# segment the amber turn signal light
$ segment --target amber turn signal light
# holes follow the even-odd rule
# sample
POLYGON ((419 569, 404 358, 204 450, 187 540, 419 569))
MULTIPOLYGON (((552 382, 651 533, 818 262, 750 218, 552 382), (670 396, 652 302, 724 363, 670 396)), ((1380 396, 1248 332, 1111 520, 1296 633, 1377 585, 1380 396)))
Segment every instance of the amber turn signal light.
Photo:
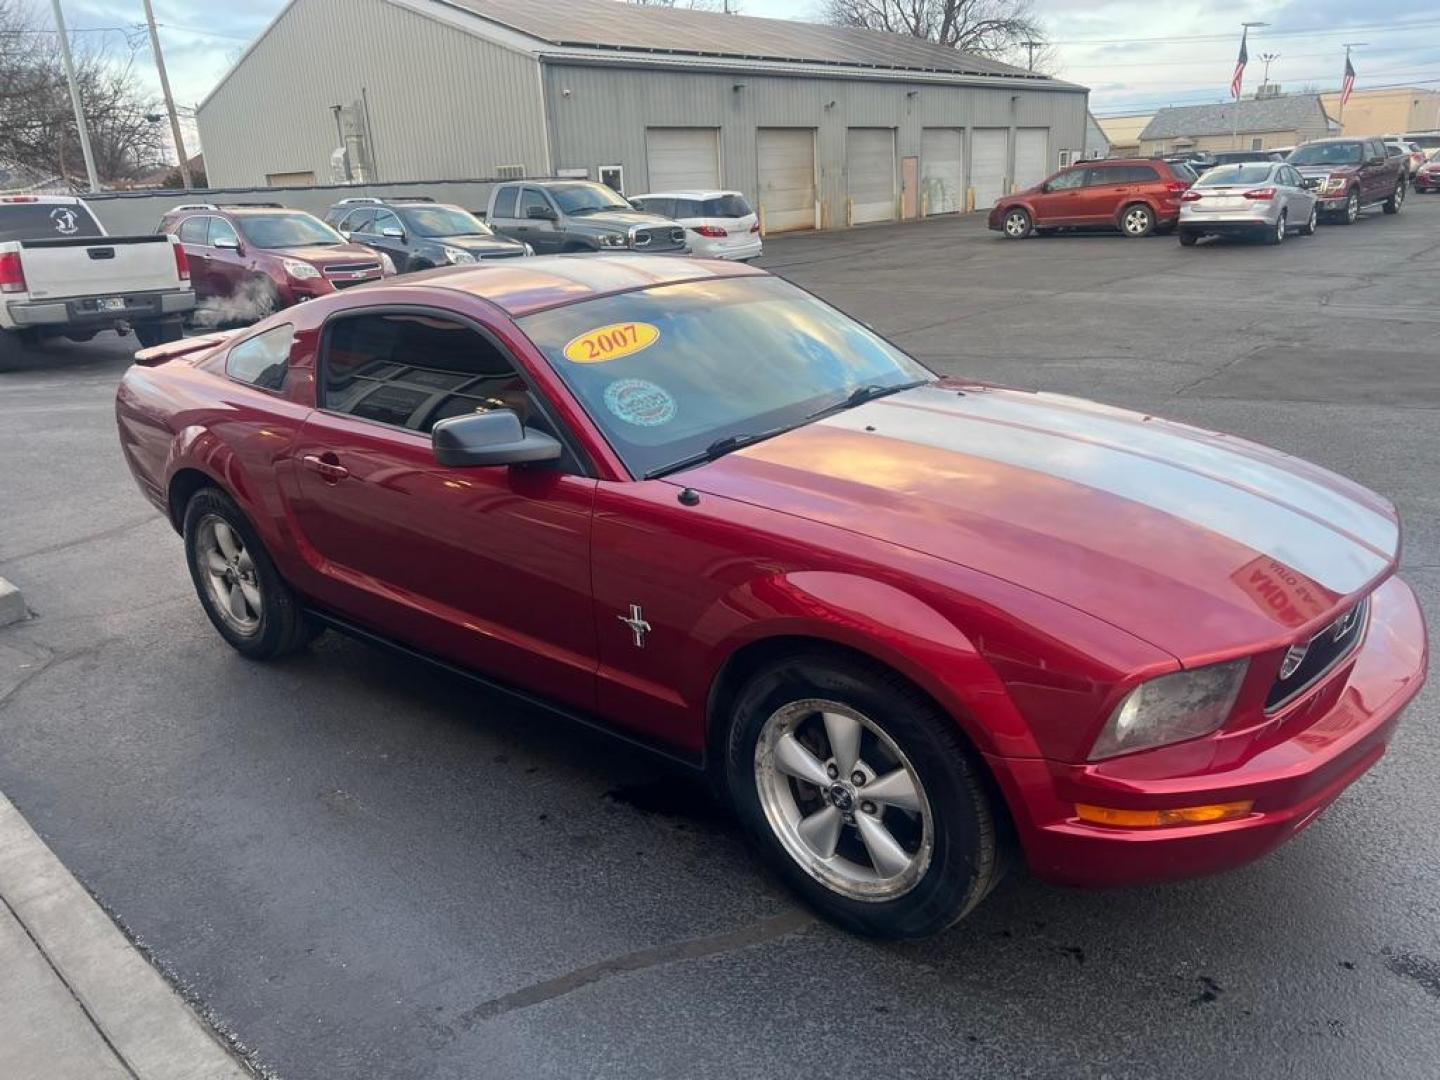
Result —
POLYGON ((1089 823, 1125 827, 1155 827, 1222 822, 1247 816, 1253 810, 1253 800, 1190 807, 1149 810, 1117 809, 1076 803, 1076 813, 1079 819, 1089 823))

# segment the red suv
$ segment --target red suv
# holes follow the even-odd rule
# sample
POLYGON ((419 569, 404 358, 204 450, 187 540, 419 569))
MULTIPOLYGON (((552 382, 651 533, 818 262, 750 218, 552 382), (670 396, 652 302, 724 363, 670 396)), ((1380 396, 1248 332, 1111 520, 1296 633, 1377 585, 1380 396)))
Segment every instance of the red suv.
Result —
POLYGON ((1061 227, 1113 227, 1130 237, 1140 238, 1153 233, 1173 230, 1179 217, 1180 196, 1195 181, 1196 175, 1187 165, 1155 159, 1085 161, 1060 171, 1042 183, 999 200, 989 214, 988 226, 1012 239, 1023 239, 1035 231, 1043 235, 1061 227))
POLYGON ((281 308, 395 273, 387 256, 361 244, 351 243, 316 216, 273 203, 223 207, 211 203, 179 205, 163 217, 158 231, 175 234, 186 251, 202 320, 207 310, 222 321, 253 321, 281 308))

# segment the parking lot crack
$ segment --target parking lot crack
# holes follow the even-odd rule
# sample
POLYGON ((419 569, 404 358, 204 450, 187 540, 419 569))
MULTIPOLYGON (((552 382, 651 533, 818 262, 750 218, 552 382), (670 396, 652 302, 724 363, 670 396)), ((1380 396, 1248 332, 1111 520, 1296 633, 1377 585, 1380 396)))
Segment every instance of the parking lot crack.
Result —
POLYGON ((461 1014, 454 1027, 467 1030, 482 1022, 511 1012, 547 1002, 618 975, 638 972, 673 963, 706 958, 747 948, 803 931, 814 923, 814 917, 800 910, 791 910, 753 922, 738 929, 639 950, 595 963, 481 1003, 461 1014))
POLYGON ((0 565, 9 565, 42 555, 50 554, 70 548, 114 537, 164 518, 159 513, 152 513, 142 518, 128 521, 110 528, 17 554, 0 559, 0 565))

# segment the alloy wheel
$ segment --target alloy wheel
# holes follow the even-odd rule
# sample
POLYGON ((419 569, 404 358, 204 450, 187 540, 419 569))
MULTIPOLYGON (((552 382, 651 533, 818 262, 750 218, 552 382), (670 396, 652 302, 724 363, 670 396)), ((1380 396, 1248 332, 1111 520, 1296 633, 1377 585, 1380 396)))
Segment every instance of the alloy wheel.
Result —
POLYGON ((1132 236, 1144 235, 1150 228, 1151 224, 1149 211, 1140 207, 1133 207, 1126 214, 1124 220, 1125 231, 1132 236))
POLYGON ((258 632, 263 610, 263 601, 255 565, 239 533, 224 519, 214 514, 202 518, 198 524, 197 549, 200 557, 204 583, 213 607, 227 625, 240 634, 248 636, 258 632))
POLYGON ((1028 230, 1028 221, 1026 215, 1020 211, 1012 211, 1005 219, 1004 227, 1006 234, 1012 238, 1022 238, 1028 230))
POLYGON ((1352 191, 1347 200, 1345 214, 1347 222, 1352 223, 1358 218, 1359 208, 1359 198, 1358 193, 1352 191))
POLYGON ((1287 234, 1287 218, 1286 213, 1282 211, 1278 219, 1275 232, 1275 239, 1277 243, 1283 242, 1287 234))
POLYGON ((1319 218, 1318 211, 1318 206, 1312 203, 1312 208, 1307 222, 1306 231, 1306 235, 1312 235, 1317 231, 1319 218))
POLYGON ((912 890, 926 874, 934 849, 933 812, 917 771, 892 738, 873 720, 847 705, 829 700, 807 699, 783 705, 766 720, 756 744, 754 764, 757 793, 767 821, 789 856, 810 875, 838 894, 854 900, 876 902, 893 900, 912 890))

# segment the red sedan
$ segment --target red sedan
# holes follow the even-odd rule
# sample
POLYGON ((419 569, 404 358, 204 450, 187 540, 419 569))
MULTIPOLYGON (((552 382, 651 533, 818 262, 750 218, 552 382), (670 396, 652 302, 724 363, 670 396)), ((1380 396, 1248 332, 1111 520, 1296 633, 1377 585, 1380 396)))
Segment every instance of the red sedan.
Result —
POLYGON ((1225 869, 1265 853, 1301 829, 1377 759, 1426 672, 1426 633, 1414 594, 1395 574, 1400 528, 1388 501, 1334 474, 1248 442, 1079 400, 940 379, 865 327, 788 283, 745 265, 658 257, 557 257, 436 271, 315 300, 234 335, 190 339, 140 352, 117 393, 121 445, 141 489, 180 531, 199 598, 219 634, 247 657, 272 659, 330 627, 402 649, 666 752, 711 774, 774 869, 811 904, 849 929, 888 937, 933 934, 967 913, 995 885, 1012 844, 1042 878, 1094 886, 1165 880, 1225 869))

